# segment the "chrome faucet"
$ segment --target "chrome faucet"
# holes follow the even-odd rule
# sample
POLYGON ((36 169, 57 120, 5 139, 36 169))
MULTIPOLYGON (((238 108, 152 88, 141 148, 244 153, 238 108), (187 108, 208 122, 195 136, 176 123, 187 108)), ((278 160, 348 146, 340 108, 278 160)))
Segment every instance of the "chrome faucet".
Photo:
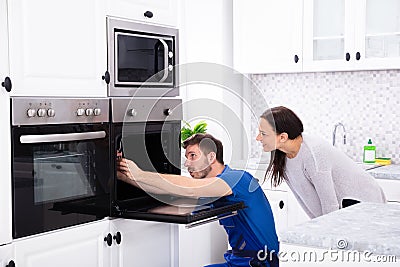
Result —
POLYGON ((333 132, 333 146, 335 146, 336 138, 336 131, 339 126, 341 126, 343 129, 343 144, 346 144, 346 131, 344 125, 340 122, 336 124, 335 124, 333 132))

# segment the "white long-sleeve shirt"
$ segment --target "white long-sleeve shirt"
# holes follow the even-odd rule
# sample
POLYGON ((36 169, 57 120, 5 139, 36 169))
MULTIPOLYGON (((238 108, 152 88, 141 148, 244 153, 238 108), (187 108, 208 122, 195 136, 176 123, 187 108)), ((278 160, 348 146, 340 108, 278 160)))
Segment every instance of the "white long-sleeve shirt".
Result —
POLYGON ((291 159, 287 158, 285 172, 288 179, 287 183, 302 207, 311 218, 314 218, 341 208, 342 200, 346 198, 357 200, 363 202, 372 202, 383 203, 387 201, 382 190, 374 178, 360 167, 356 163, 340 150, 334 147, 324 140, 320 138, 303 134, 303 141, 297 156, 291 159))

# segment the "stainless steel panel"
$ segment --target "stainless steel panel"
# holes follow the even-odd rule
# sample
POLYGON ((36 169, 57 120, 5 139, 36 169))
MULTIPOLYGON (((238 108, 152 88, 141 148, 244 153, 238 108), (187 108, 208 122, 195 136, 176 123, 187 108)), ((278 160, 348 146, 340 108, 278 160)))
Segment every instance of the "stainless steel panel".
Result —
POLYGON ((109 122, 109 99, 105 98, 37 98, 15 97, 11 99, 11 106, 12 110, 11 114, 12 118, 12 125, 31 125, 54 124, 81 123, 94 123, 109 122))
POLYGON ((183 117, 182 112, 182 99, 172 98, 131 98, 133 99, 125 98, 111 98, 112 122, 134 122, 157 121, 165 121, 182 120, 183 117), (170 114, 166 113, 169 109, 170 114))

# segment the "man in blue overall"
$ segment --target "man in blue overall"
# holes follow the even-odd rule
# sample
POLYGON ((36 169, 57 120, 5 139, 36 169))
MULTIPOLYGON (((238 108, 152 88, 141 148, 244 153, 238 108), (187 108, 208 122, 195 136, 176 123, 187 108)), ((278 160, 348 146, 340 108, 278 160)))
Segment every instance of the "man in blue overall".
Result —
POLYGON ((177 175, 161 174, 143 171, 132 161, 124 159, 118 161, 118 178, 146 190, 157 193, 162 192, 176 195, 192 197, 216 197, 223 196, 229 201, 235 202, 243 201, 246 208, 238 211, 238 215, 220 220, 220 224, 224 226, 229 238, 229 243, 232 249, 224 253, 225 263, 208 265, 206 267, 222 267, 257 266, 278 267, 279 263, 277 256, 279 245, 271 207, 258 182, 252 175, 244 171, 231 169, 228 165, 224 165, 223 156, 223 147, 221 141, 208 134, 196 134, 183 142, 186 159, 185 166, 190 174, 194 179, 177 175))

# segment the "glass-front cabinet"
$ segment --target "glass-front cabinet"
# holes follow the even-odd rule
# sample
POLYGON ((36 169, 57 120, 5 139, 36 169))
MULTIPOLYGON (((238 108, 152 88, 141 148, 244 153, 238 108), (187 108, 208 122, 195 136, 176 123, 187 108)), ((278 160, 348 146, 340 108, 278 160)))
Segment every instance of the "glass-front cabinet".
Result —
POLYGON ((398 68, 400 59, 400 0, 387 0, 383 1, 375 0, 304 0, 303 55, 303 71, 325 71, 348 70, 387 69, 398 68))

